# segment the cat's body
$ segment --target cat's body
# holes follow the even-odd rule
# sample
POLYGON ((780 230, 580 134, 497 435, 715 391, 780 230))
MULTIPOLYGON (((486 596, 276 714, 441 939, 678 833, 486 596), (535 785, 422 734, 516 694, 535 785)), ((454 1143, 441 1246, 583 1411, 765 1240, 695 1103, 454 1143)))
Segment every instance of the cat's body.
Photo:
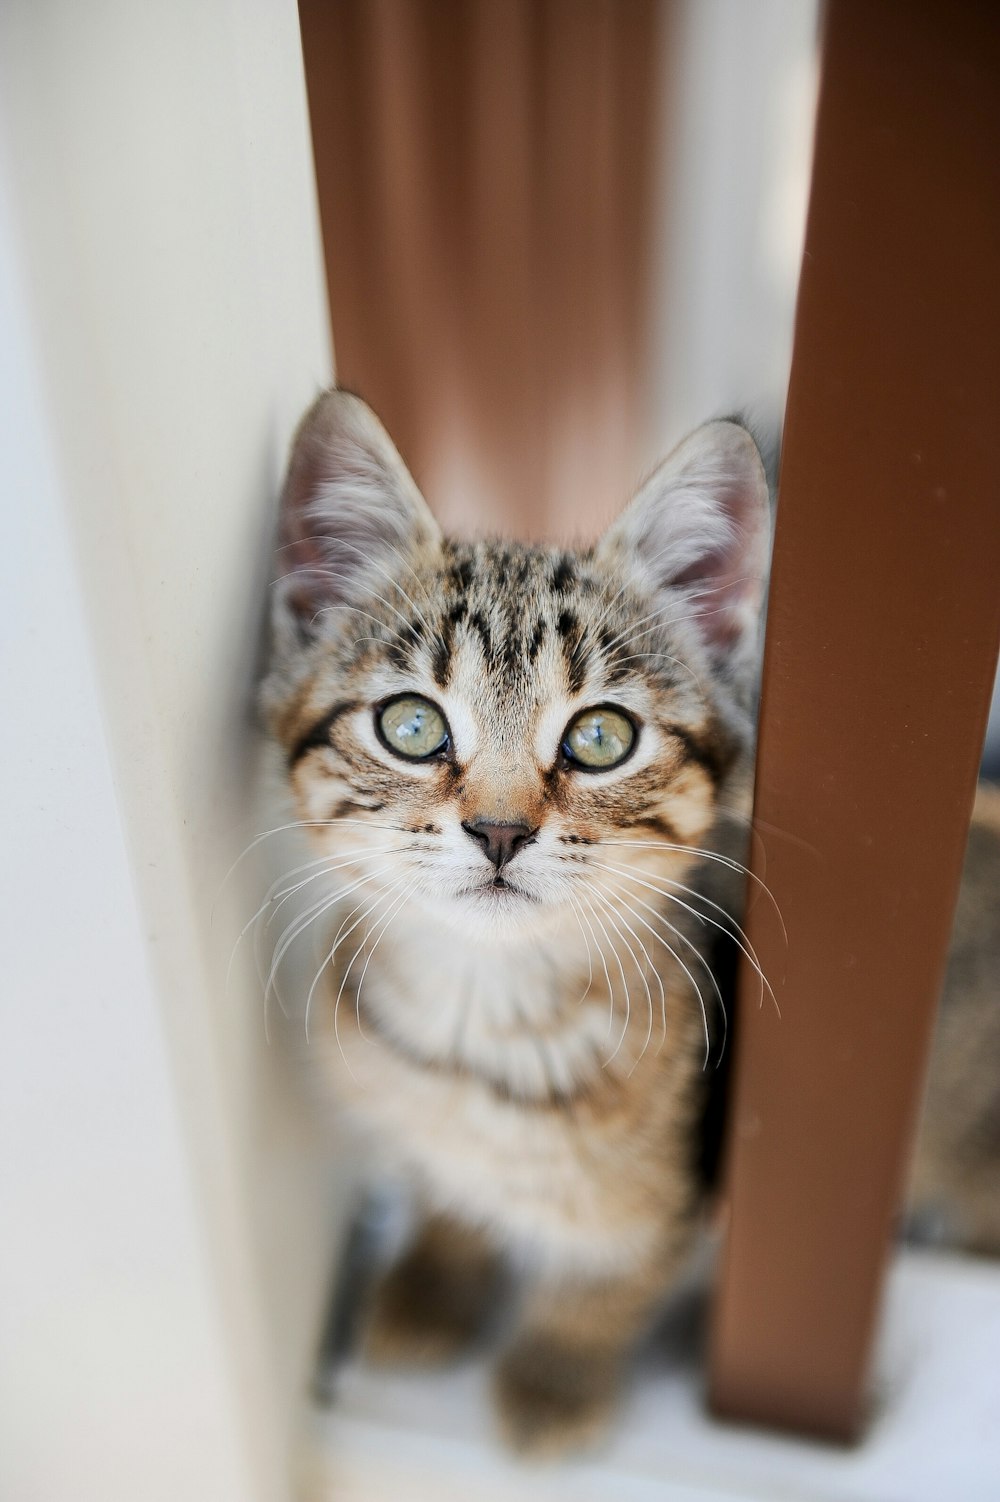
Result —
POLYGON ((322 852, 320 894, 340 890, 339 929, 314 997, 314 1033, 323 1026, 339 1096, 375 1151, 412 1181, 425 1224, 380 1293, 368 1333, 369 1350, 392 1358, 444 1353, 475 1328, 499 1257, 512 1253, 528 1284, 519 1327, 497 1370, 498 1401, 509 1436, 525 1449, 560 1450, 602 1426, 615 1395, 621 1362, 675 1278, 696 1230, 702 1198, 697 1152, 707 1073, 723 1042, 723 1010, 708 963, 713 940, 737 905, 741 818, 746 812, 759 614, 768 536, 767 487, 756 446, 740 426, 718 422, 698 431, 653 478, 597 547, 575 552, 443 539, 383 431, 360 401, 338 391, 322 396, 299 429, 285 491, 275 661, 263 699, 285 755, 297 810, 322 852))

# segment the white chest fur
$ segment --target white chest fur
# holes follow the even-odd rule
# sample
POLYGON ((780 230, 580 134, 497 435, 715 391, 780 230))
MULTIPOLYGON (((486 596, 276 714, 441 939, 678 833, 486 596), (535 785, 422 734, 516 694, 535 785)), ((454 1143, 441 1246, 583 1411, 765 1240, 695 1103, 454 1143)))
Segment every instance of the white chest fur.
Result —
MULTIPOLYGON (((660 1214, 658 1153, 643 1152, 661 1119, 670 1074, 656 1053, 657 1031, 647 1052, 646 987, 626 971, 617 987, 572 922, 566 930, 512 946, 472 941, 428 921, 410 921, 394 934, 391 951, 374 953, 359 993, 350 982, 342 993, 331 1057, 344 1103, 393 1165, 414 1174, 432 1204, 488 1226, 503 1241, 558 1263, 611 1270, 645 1256, 655 1241, 660 1214), (651 1090, 663 1097, 652 1111, 651 1090)), ((686 1058, 687 1047, 673 1051, 673 1073, 686 1058)))

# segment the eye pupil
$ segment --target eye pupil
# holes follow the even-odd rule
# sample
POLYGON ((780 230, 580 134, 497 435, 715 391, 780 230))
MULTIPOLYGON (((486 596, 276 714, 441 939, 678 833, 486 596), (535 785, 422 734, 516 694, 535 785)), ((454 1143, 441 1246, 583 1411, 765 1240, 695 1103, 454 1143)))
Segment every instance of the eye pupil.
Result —
POLYGON ((443 713, 430 701, 416 695, 402 695, 386 703, 376 713, 376 730, 384 745, 395 754, 410 760, 424 760, 445 750, 449 743, 449 732, 443 713))
POLYGON ((629 755, 635 742, 636 732, 634 724, 624 712, 610 707, 601 707, 581 712, 569 725, 563 739, 563 754, 571 764, 593 771, 609 769, 619 764, 629 755))

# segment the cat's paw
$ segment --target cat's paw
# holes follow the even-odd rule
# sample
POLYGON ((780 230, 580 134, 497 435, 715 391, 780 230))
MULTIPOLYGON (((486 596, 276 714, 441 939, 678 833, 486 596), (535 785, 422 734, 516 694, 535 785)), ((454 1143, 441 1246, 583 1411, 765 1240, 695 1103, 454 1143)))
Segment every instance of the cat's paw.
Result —
POLYGON ((552 1460, 593 1447, 605 1436, 614 1414, 619 1388, 619 1362, 604 1352, 591 1352, 557 1344, 542 1336, 524 1333, 499 1361, 494 1380, 494 1392, 501 1428, 508 1445, 517 1452, 535 1459, 552 1460))
POLYGON ((366 1359, 377 1365, 432 1366, 447 1364, 476 1342, 489 1315, 495 1280, 490 1269, 482 1265, 468 1266, 442 1265, 417 1247, 390 1269, 376 1288, 363 1334, 363 1349, 366 1359))

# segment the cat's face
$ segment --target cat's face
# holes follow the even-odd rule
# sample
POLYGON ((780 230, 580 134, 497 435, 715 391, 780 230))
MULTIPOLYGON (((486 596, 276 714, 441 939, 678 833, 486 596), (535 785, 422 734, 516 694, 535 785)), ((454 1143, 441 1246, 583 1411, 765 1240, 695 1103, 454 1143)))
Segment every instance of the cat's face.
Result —
POLYGON ((745 734, 733 691, 737 665, 752 635, 766 538, 766 491, 754 445, 738 426, 715 423, 667 475, 659 472, 599 546, 580 553, 496 543, 461 544, 442 538, 383 432, 357 399, 331 392, 313 408, 298 436, 285 492, 275 665, 264 692, 272 724, 285 750, 298 812, 343 883, 392 907, 412 903, 489 937, 542 926, 568 913, 592 923, 646 849, 683 867, 713 818, 719 788, 745 734))

